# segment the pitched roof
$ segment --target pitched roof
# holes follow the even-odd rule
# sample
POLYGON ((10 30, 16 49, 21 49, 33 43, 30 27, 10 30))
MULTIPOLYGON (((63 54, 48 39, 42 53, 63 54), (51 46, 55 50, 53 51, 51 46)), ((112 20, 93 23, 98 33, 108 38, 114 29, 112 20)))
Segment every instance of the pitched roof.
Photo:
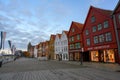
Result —
POLYGON ((61 38, 61 34, 57 34, 59 38, 61 38))
POLYGON ((69 31, 62 31, 65 32, 66 36, 67 35, 69 31))
POLYGON ((81 23, 76 22, 72 21, 72 23, 76 25, 77 28, 78 26, 78 29, 82 30, 83 28, 83 24, 81 23))
POLYGON ((119 0, 113 12, 111 13, 114 14, 116 10, 117 10, 120 5, 120 0, 119 0))
POLYGON ((51 34, 50 40, 51 38, 55 40, 56 35, 51 34))
POLYGON ((99 12, 110 16, 112 12, 112 10, 108 10, 99 8, 92 6, 90 7, 98 11, 99 12))

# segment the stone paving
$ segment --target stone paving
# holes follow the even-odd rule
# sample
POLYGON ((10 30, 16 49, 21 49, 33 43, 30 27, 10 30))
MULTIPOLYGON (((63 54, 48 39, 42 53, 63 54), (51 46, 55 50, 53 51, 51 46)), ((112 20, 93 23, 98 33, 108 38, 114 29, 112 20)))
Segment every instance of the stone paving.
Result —
POLYGON ((0 68, 0 80, 120 80, 120 72, 110 71, 106 71, 99 69, 87 66, 82 65, 84 66, 79 65, 66 63, 61 61, 60 62, 58 61, 39 61, 35 59, 30 59, 23 58, 16 60, 16 61, 5 64, 0 68))

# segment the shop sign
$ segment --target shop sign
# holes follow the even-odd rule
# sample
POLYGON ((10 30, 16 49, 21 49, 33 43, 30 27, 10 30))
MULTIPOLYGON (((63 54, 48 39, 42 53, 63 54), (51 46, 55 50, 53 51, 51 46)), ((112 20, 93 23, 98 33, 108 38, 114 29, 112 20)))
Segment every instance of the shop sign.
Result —
POLYGON ((111 46, 109 45, 102 45, 104 46, 100 46, 87 48, 87 50, 91 50, 98 49, 102 49, 109 48, 111 46))

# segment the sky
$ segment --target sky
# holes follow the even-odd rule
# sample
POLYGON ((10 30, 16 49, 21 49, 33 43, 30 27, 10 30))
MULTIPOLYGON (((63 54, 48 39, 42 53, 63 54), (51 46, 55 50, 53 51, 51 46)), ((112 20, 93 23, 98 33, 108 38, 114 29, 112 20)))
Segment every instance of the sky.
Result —
POLYGON ((75 21, 80 23, 84 23, 85 20, 88 12, 91 5, 95 7, 101 8, 103 9, 114 10, 114 9, 117 4, 118 0, 0 0, 0 31, 2 31, 7 32, 6 36, 5 45, 5 49, 9 48, 8 41, 9 40, 11 40, 13 45, 15 45, 17 49, 26 50, 27 50, 27 46, 30 41, 33 45, 39 44, 37 43, 44 41, 49 40, 51 34, 63 33, 62 32, 63 30, 67 30, 68 31, 70 27, 72 21, 75 21))

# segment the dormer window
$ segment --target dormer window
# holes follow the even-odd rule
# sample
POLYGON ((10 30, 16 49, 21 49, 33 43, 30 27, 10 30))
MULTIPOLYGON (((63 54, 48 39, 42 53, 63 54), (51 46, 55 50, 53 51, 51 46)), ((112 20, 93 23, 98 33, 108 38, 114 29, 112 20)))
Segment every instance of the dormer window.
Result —
POLYGON ((93 16, 92 15, 91 20, 92 23, 95 22, 95 17, 93 16))

